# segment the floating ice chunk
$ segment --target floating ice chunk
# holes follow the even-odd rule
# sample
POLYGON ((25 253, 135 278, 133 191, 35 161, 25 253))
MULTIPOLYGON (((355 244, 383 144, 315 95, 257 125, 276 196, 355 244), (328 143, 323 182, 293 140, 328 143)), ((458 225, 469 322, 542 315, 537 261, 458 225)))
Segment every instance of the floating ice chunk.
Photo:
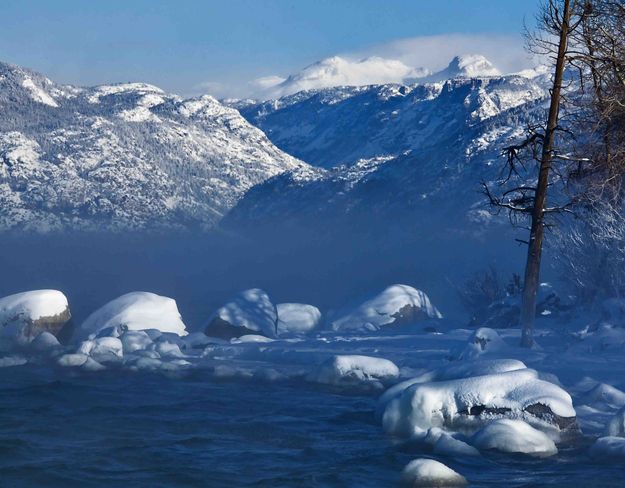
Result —
POLYGON ((437 461, 430 459, 415 459, 406 465, 402 473, 402 481, 406 486, 417 487, 444 487, 463 486, 467 484, 467 480, 461 475, 445 465, 437 461))
POLYGON ((556 443, 544 433, 534 428, 522 420, 500 419, 488 424, 475 434, 472 439, 472 444, 482 450, 496 450, 504 452, 517 453, 522 453, 540 457, 547 457, 557 453, 556 443))
POLYGON ((123 350, 124 354, 132 353, 139 350, 145 350, 153 343, 151 338, 149 336, 145 331, 128 331, 123 334, 120 337, 123 346, 123 350))
POLYGON ((265 343, 274 342, 274 340, 265 336, 254 334, 248 334, 235 338, 231 339, 231 343, 235 344, 242 343, 265 343))
POLYGON ((58 364, 65 367, 77 367, 81 366, 86 363, 89 358, 86 354, 78 353, 73 353, 69 354, 65 354, 61 356, 58 360, 58 364))
POLYGON ((162 332, 170 332, 179 335, 186 335, 186 329, 177 307, 175 300, 147 292, 132 292, 119 297, 92 313, 82 324, 77 332, 82 338, 92 334, 96 334, 103 329, 110 327, 125 326, 130 330, 156 329, 162 332))
POLYGON ((427 295, 423 292, 407 285, 393 285, 353 309, 347 311, 330 325, 334 331, 362 330, 377 330, 385 326, 394 326, 414 323, 429 318, 442 318, 441 314, 431 303, 427 295))
POLYGON ((399 377, 399 369, 394 363, 386 359, 366 356, 354 355, 337 355, 325 362, 314 372, 309 377, 310 380, 325 384, 334 385, 354 384, 370 382, 380 384, 387 381, 393 380, 399 377))
POLYGON ((207 336, 229 339, 248 334, 260 334, 270 337, 274 337, 276 333, 277 321, 277 311, 266 292, 260 289, 250 289, 240 293, 230 302, 219 308, 211 318, 205 332, 207 336))
POLYGON ((55 335, 59 333, 71 318, 67 299, 62 292, 55 290, 36 290, 16 294, 0 298, 0 338, 4 338, 6 343, 16 343, 20 345, 24 345, 30 342, 43 331, 47 331, 55 335))
POLYGON ((131 367, 132 369, 150 371, 155 371, 160 369, 163 363, 160 359, 153 358, 147 357, 141 357, 132 363, 131 367))
POLYGON ((392 394, 384 396, 381 400, 381 418, 384 429, 388 432, 397 435, 410 437, 423 432, 432 427, 441 427, 468 432, 472 432, 496 418, 520 418, 540 428, 556 435, 561 431, 575 428, 575 413, 570 395, 558 386, 538 379, 538 372, 528 369, 522 369, 514 371, 447 381, 412 384, 403 389, 395 388, 392 394))
POLYGON ((589 451, 590 456, 598 460, 602 460, 607 461, 616 459, 621 460, 625 459, 625 438, 621 437, 606 436, 597 439, 595 443, 591 447, 589 451))
POLYGON ((16 355, 11 355, 13 356, 0 357, 0 368, 16 366, 20 366, 25 364, 29 361, 24 357, 16 355))
POLYGON ((294 335, 294 336, 307 334, 319 328, 321 321, 321 313, 318 308, 312 305, 295 303, 281 303, 276 306, 278 317, 278 335, 283 336, 294 335))

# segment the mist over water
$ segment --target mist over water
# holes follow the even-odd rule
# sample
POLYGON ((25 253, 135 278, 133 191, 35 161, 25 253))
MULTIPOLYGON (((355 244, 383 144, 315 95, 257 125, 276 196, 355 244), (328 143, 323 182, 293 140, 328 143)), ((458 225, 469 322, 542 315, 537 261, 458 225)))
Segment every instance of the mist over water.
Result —
POLYGON ((110 300, 130 291, 148 291, 175 298, 187 327, 192 331, 202 329, 211 313, 239 291, 254 287, 266 289, 274 303, 287 302, 312 303, 327 313, 395 283, 409 284, 426 292, 445 315, 465 320, 453 287, 461 284, 471 273, 493 264, 506 276, 513 271, 519 271, 524 249, 511 245, 510 234, 498 235, 496 231, 478 238, 467 233, 449 232, 432 236, 425 225, 408 232, 379 223, 366 227, 343 229, 321 226, 305 228, 277 223, 254 230, 175 233, 73 233, 44 235, 30 234, 5 235, 0 246, 0 266, 4 279, 0 281, 0 297, 25 290, 49 288, 62 290, 68 297, 75 321, 79 323, 91 312, 110 300))

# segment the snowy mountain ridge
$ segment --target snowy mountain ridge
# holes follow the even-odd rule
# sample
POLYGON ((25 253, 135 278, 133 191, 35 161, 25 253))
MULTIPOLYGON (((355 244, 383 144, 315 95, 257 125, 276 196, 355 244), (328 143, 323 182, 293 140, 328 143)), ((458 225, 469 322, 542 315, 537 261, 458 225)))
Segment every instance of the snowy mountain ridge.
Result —
POLYGON ((0 205, 3 210, 0 220, 0 228, 44 231, 68 229, 111 229, 212 227, 236 202, 246 190, 272 176, 305 165, 275 147, 260 130, 252 126, 235 110, 208 96, 185 100, 145 83, 126 83, 85 88, 57 84, 36 72, 0 62, 0 205))
MULTIPOLYGON (((261 128, 279 148, 319 168, 303 168, 277 176, 252 189, 226 217, 226 224, 245 225, 279 217, 296 221, 343 217, 349 220, 358 214, 371 216, 378 213, 384 220, 410 214, 419 221, 433 217, 435 212, 447 212, 449 216, 457 216, 468 225, 476 218, 485 218, 488 213, 480 209, 485 201, 479 193, 481 181, 494 182, 501 176, 501 147, 522 136, 525 128, 544 112, 550 77, 545 71, 536 71, 504 76, 491 75, 478 77, 463 76, 430 83, 405 85, 393 84, 358 87, 341 87, 306 91, 271 101, 239 106, 241 113, 251 122, 261 128)), ((474 63, 457 59, 451 64, 456 68, 471 70, 474 63)), ((484 68, 483 58, 477 57, 471 60, 484 68)))

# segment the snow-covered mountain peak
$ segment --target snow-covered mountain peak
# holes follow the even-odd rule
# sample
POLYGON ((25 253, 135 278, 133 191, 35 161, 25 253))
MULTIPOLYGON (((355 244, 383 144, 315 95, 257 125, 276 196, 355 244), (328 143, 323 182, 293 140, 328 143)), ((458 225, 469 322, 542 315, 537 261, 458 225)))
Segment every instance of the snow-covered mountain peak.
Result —
POLYGON ((268 99, 290 95, 302 91, 342 86, 362 86, 378 84, 401 83, 408 79, 413 79, 425 76, 430 72, 424 69, 411 67, 398 60, 384 58, 375 56, 357 60, 353 60, 338 56, 333 56, 314 63, 274 85, 264 85, 265 91, 261 95, 268 99))
POLYGON ((426 77, 419 81, 434 82, 457 78, 468 78, 491 77, 501 76, 501 72, 484 56, 477 54, 465 55, 455 56, 446 68, 440 71, 426 77))
MULTIPOLYGON (((0 92, 9 93, 18 93, 23 97, 37 103, 46 105, 55 108, 59 106, 59 99, 71 97, 75 95, 79 90, 70 87, 58 85, 40 74, 24 68, 7 63, 0 62, 0 92)), ((0 102, 3 96, 0 93, 0 102)))

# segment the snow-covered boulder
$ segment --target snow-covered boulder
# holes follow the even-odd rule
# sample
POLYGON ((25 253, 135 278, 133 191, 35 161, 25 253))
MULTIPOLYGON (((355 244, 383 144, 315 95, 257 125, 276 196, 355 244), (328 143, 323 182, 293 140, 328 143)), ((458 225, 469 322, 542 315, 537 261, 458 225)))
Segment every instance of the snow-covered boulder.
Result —
POLYGON ((105 329, 118 330, 121 334, 125 330, 137 331, 136 330, 156 329, 161 332, 173 333, 181 336, 187 334, 186 329, 174 299, 147 292, 133 292, 121 296, 113 300, 91 314, 81 325, 76 334, 82 338, 97 334, 105 329))
POLYGON ((345 312, 337 319, 332 322, 331 327, 334 331, 378 330, 386 326, 396 326, 415 323, 430 318, 442 318, 441 314, 431 302, 425 293, 407 285, 396 284, 388 288, 354 308, 345 312))
POLYGON ((394 363, 386 359, 366 356, 354 355, 337 355, 325 362, 315 371, 309 375, 309 380, 324 384, 333 385, 349 385, 368 384, 379 386, 386 382, 391 381, 399 377, 399 369, 394 363))
POLYGON ((490 328, 482 327, 473 332, 466 346, 463 347, 459 350, 455 354, 458 359, 473 359, 488 353, 503 351, 507 346, 496 331, 490 328))
POLYGON ((269 337, 275 337, 278 318, 276 308, 265 291, 258 289, 250 289, 240 293, 232 300, 217 310, 213 316, 209 319, 209 323, 205 330, 206 335, 219 338, 228 339, 249 334, 259 334, 269 337))
POLYGON ((557 449, 555 444, 552 439, 543 432, 534 428, 522 420, 504 419, 499 419, 488 424, 476 433, 472 439, 472 444, 476 447, 482 450, 497 450, 502 452, 517 453, 522 453, 540 457, 547 457, 557 453, 557 449))
POLYGON ((385 431, 395 435, 410 437, 421 434, 434 426, 467 433, 473 433, 487 423, 499 418, 521 419, 555 437, 562 432, 576 429, 576 415, 570 395, 559 386, 539 379, 537 371, 529 369, 521 369, 513 371, 445 381, 410 384, 404 388, 395 387, 391 394, 381 396, 379 413, 385 431))
POLYGON ((431 459, 416 459, 407 464, 402 473, 402 482, 405 486, 414 487, 446 487, 463 486, 467 484, 467 480, 464 477, 442 463, 431 459))
POLYGON ((0 349, 3 343, 23 345, 30 342, 42 332, 46 331, 56 336, 67 326, 71 318, 68 301, 62 292, 55 290, 36 290, 16 294, 0 298, 0 349))
POLYGON ((277 328, 279 336, 295 336, 308 334, 318 328, 321 322, 321 313, 319 309, 313 305, 294 303, 282 303, 277 305, 278 323, 277 328))

